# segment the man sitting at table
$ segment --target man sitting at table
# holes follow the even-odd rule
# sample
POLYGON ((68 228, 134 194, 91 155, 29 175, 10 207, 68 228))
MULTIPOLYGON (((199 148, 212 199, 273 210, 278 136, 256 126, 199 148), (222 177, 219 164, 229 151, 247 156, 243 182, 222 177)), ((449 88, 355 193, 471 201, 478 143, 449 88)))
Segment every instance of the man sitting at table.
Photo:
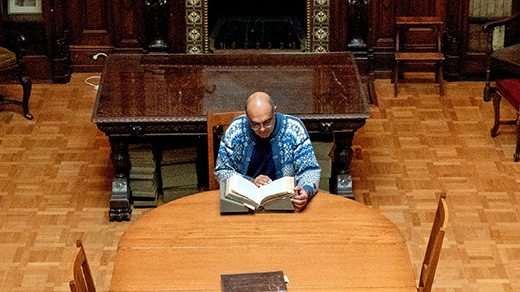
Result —
POLYGON ((276 112, 276 107, 272 98, 266 92, 255 92, 246 100, 246 114, 236 118, 230 125, 221 140, 216 166, 214 172, 220 182, 237 173, 250 180, 259 187, 285 176, 295 176, 295 182, 294 195, 291 200, 296 211, 301 211, 316 192, 319 184, 321 170, 314 153, 308 132, 302 122, 297 118, 276 112))

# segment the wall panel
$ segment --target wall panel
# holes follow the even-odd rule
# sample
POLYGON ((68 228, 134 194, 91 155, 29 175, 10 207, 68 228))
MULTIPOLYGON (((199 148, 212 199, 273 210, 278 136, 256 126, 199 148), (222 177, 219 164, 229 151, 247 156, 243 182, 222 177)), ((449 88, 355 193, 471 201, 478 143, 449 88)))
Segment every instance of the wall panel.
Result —
MULTIPOLYGON (((393 65, 394 43, 394 21, 396 16, 431 16, 439 14, 447 14, 446 29, 444 44, 447 59, 445 77, 451 80, 459 79, 469 72, 478 72, 483 66, 484 60, 481 56, 474 58, 467 51, 469 33, 468 22, 470 0, 306 0, 316 5, 324 5, 331 6, 328 20, 328 41, 329 51, 342 51, 353 50, 360 61, 360 68, 365 72, 375 72, 376 78, 389 78, 393 65), (351 19, 359 16, 352 9, 358 4, 363 5, 363 41, 367 43, 357 47, 351 47, 353 23, 351 19)), ((102 58, 97 61, 92 60, 92 56, 97 53, 148 53, 147 47, 152 37, 148 32, 154 22, 147 4, 155 3, 159 0, 43 0, 45 28, 51 50, 47 57, 51 60, 50 66, 41 66, 35 63, 33 68, 51 68, 52 72, 41 76, 61 76, 59 80, 66 80, 68 63, 72 62, 73 71, 101 71, 103 64, 102 58)), ((165 37, 169 46, 166 52, 175 53, 186 53, 186 1, 194 3, 203 0, 167 0, 168 13, 165 13, 169 29, 165 37)), ((518 9, 518 0, 513 0, 513 10, 518 9)), ((485 0, 473 0, 480 3, 485 0)))
POLYGON ((92 60, 93 55, 100 52, 109 53, 112 43, 112 37, 109 25, 109 12, 105 1, 95 0, 70 0, 64 2, 68 27, 68 37, 71 56, 72 67, 74 71, 99 71, 103 63, 92 60))

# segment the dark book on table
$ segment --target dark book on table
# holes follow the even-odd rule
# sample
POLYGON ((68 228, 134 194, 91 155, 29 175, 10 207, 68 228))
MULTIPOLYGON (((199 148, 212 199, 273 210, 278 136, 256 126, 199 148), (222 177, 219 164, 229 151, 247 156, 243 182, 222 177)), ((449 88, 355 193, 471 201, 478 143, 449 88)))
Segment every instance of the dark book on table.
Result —
POLYGON ((282 271, 275 271, 273 272, 250 273, 236 274, 225 274, 221 275, 221 284, 223 292, 268 292, 273 291, 286 292, 287 289, 283 273, 282 271))

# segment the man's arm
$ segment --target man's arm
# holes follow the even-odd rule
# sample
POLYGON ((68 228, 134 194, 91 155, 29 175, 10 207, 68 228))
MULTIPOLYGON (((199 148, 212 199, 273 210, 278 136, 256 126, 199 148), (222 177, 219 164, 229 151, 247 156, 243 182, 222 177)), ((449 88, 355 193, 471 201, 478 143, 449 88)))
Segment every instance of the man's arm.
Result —
POLYGON ((295 178, 297 186, 301 186, 305 190, 307 191, 310 199, 317 191, 319 184, 321 169, 318 163, 311 143, 310 138, 306 130, 302 124, 302 126, 304 137, 303 141, 296 146, 294 153, 295 178))
POLYGON ((300 211, 304 209, 309 200, 314 196, 318 189, 321 170, 314 153, 310 139, 309 139, 300 146, 298 146, 295 152, 295 164, 296 173, 295 178, 298 185, 294 188, 295 194, 291 200, 296 211, 300 211))
POLYGON ((235 120, 228 128, 222 138, 219 147, 218 155, 214 172, 219 182, 228 178, 236 174, 240 175, 249 180, 251 180, 251 178, 243 174, 246 171, 243 171, 244 159, 247 159, 244 156, 246 144, 241 126, 242 120, 235 120))
POLYGON ((307 203, 310 198, 310 193, 302 187, 298 186, 294 188, 295 195, 291 198, 291 201, 295 209, 295 211, 300 211, 305 207, 307 203))
POLYGON ((321 169, 316 159, 312 145, 310 141, 310 137, 303 124, 299 119, 294 119, 289 122, 289 132, 292 137, 292 149, 293 153, 292 162, 294 168, 296 188, 294 188, 295 194, 292 199, 292 202, 297 212, 303 210, 308 202, 317 191, 319 184, 321 169))

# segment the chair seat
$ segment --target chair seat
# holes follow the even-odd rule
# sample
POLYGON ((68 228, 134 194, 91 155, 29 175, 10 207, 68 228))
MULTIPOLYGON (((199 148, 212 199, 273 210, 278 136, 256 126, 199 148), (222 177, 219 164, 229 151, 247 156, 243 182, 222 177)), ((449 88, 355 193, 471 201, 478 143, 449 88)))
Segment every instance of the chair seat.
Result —
POLYGON ((6 68, 11 66, 16 65, 16 54, 7 49, 3 47, 0 47, 0 69, 6 68))
POLYGON ((427 60, 434 61, 440 61, 445 59, 443 54, 442 53, 434 52, 397 52, 399 53, 395 53, 395 59, 399 61, 429 61, 427 60))
POLYGON ((497 85, 497 92, 505 99, 518 111, 520 108, 520 79, 501 79, 496 81, 497 85))
POLYGON ((517 72, 520 71, 520 58, 520 44, 516 44, 493 51, 493 52, 490 56, 493 62, 504 63, 512 65, 513 67, 517 69, 517 72))

